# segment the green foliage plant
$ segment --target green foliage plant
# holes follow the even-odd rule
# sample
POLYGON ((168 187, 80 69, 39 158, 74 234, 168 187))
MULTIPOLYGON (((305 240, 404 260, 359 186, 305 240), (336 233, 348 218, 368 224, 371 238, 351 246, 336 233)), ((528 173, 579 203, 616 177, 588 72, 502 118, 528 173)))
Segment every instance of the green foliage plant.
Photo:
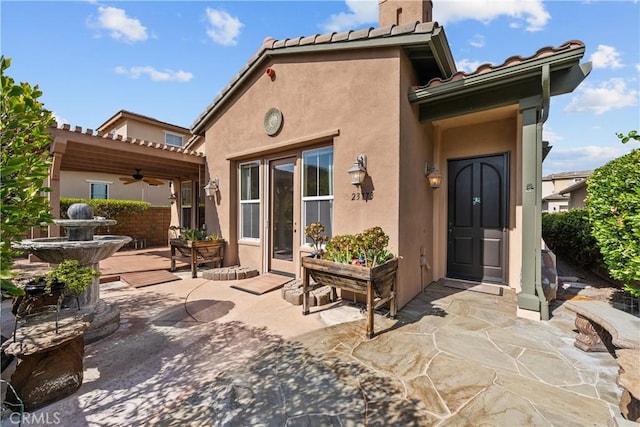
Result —
POLYGON ((305 228, 305 237, 312 239, 312 249, 314 254, 318 257, 322 257, 324 251, 323 246, 328 240, 328 236, 324 234, 325 228, 323 224, 319 222, 316 222, 309 225, 305 228))
POLYGON ((207 238, 207 234, 204 230, 189 228, 185 228, 187 229, 183 229, 181 235, 183 239, 188 240, 196 241, 200 240, 204 240, 207 238))
POLYGON ((46 110, 38 98, 43 95, 37 85, 33 87, 26 83, 16 84, 14 80, 5 73, 10 66, 12 60, 1 55, 0 62, 1 96, 0 107, 0 140, 1 144, 0 157, 0 195, 2 199, 0 209, 0 225, 2 229, 0 247, 0 284, 3 295, 20 295, 25 293, 11 281, 16 275, 11 270, 14 256, 19 253, 11 249, 11 242, 20 242, 32 226, 51 222, 50 207, 46 194, 50 189, 45 185, 51 163, 49 149, 51 141, 47 128, 55 124, 52 113, 46 110))
MULTIPOLYGON (((634 296, 640 296, 640 149, 634 149, 629 153, 615 159, 595 170, 587 182, 587 194, 586 205, 592 226, 592 234, 598 243, 610 275, 624 284, 626 290, 634 296)), ((623 142, 631 140, 640 141, 636 131, 631 131, 626 137, 621 134, 617 135, 623 142)))
POLYGON ((45 292, 51 293, 52 284, 61 283, 65 285, 64 290, 65 294, 76 297, 83 293, 92 283, 94 277, 97 277, 101 274, 96 270, 90 267, 81 267, 77 260, 65 260, 45 275, 45 292))
POLYGON ((572 209, 568 211, 555 213, 544 213, 542 217, 542 235, 546 243, 554 253, 581 267, 585 267, 598 270, 604 268, 604 264, 598 243, 592 235, 592 228, 587 209, 572 209))
POLYGON ((381 227, 377 226, 368 229, 361 233, 354 235, 337 235, 332 237, 327 243, 324 258, 338 263, 351 264, 355 263, 364 267, 374 267, 385 263, 394 257, 393 253, 388 249, 389 236, 385 234, 381 227))

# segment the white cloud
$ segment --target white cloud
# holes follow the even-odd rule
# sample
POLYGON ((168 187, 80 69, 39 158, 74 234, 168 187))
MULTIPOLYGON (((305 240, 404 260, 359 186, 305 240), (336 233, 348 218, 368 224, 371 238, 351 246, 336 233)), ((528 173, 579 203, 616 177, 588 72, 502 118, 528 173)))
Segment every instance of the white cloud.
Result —
POLYGON ((572 99, 570 104, 565 107, 564 112, 589 112, 600 115, 610 110, 623 108, 636 105, 638 100, 638 91, 627 87, 626 82, 620 78, 612 78, 602 82, 597 87, 585 84, 578 88, 578 92, 572 99))
POLYGON ((136 66, 128 68, 119 66, 114 69, 116 74, 125 75, 133 79, 137 79, 146 74, 152 81, 169 81, 188 82, 193 78, 193 74, 182 70, 177 71, 167 70, 160 71, 150 66, 136 66))
POLYGON ((128 17, 123 9, 112 7, 108 7, 100 6, 98 9, 99 15, 96 22, 93 24, 99 28, 104 29, 109 31, 112 38, 130 43, 143 41, 147 40, 148 36, 145 28, 138 19, 128 17))
POLYGON ((480 35, 474 35, 472 39, 470 41, 469 39, 469 44, 473 47, 477 48, 481 48, 485 46, 485 40, 484 36, 480 35))
POLYGON ((552 149, 543 164, 545 175, 552 173, 583 170, 593 170, 624 154, 630 149, 618 143, 619 146, 596 146, 592 145, 586 146, 566 148, 560 148, 556 146, 552 149))
POLYGON ((60 116, 55 112, 52 112, 52 115, 55 121, 57 122, 58 126, 62 125, 63 124, 70 124, 70 121, 60 116))
POLYGON ((330 32, 338 32, 350 29, 355 29, 365 24, 372 24, 377 25, 378 19, 378 0, 344 0, 349 10, 348 12, 342 12, 338 14, 332 14, 327 22, 320 27, 325 31, 330 32))
POLYGON ((636 69, 639 73, 640 71, 640 63, 636 64, 636 69))
POLYGON ((484 62, 476 61, 472 61, 467 59, 463 59, 459 61, 456 61, 456 66, 458 70, 463 71, 467 73, 471 73, 475 71, 480 65, 484 64, 484 62))
POLYGON ((234 17, 222 10, 207 8, 206 11, 208 22, 210 26, 205 33, 216 43, 226 46, 236 46, 241 30, 245 25, 236 17, 234 17))
POLYGON ((564 137, 558 134, 550 127, 543 127, 543 140, 547 141, 552 145, 560 141, 564 140, 564 137))
POLYGON ((592 61, 594 68, 609 68, 614 69, 621 68, 624 66, 620 60, 620 54, 614 47, 605 45, 598 45, 597 50, 590 57, 590 61, 592 61))
POLYGON ((550 14, 546 10, 542 0, 532 0, 528 1, 516 0, 486 1, 487 0, 449 0, 445 1, 434 2, 433 15, 434 13, 434 20, 444 25, 448 23, 472 19, 487 23, 501 16, 507 16, 516 20, 510 24, 510 27, 518 29, 521 25, 521 21, 524 21, 527 31, 533 32, 542 30, 551 18, 550 14))

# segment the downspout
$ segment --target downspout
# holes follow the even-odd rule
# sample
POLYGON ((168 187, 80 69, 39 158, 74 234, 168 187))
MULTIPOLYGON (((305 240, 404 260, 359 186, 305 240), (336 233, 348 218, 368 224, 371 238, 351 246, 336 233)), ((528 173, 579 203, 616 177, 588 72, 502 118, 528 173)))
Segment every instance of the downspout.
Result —
POLYGON ((542 163, 543 159, 542 146, 542 139, 543 125, 547 120, 549 116, 550 98, 550 69, 549 64, 544 64, 541 69, 542 73, 541 77, 542 91, 542 107, 541 116, 536 127, 536 145, 537 149, 536 168, 536 206, 535 204, 536 225, 535 236, 537 237, 536 244, 535 270, 535 285, 536 293, 540 302, 540 316, 541 320, 550 320, 549 305, 544 293, 542 286, 541 272, 542 272, 541 258, 542 244, 541 246, 542 234, 542 230, 541 219, 542 211, 541 207, 542 193, 541 185, 542 181, 542 163))

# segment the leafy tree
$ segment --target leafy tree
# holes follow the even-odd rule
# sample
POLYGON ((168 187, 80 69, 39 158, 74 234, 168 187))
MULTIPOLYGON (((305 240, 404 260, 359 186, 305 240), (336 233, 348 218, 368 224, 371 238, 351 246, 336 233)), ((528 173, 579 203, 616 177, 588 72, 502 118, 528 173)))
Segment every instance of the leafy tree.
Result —
MULTIPOLYGON (((630 153, 615 159, 595 170, 587 182, 588 195, 586 200, 586 204, 592 226, 592 233, 597 241, 610 274, 615 279, 620 281, 625 285, 625 289, 635 296, 640 296, 640 149, 634 149, 630 153)), ((630 131, 628 135, 618 134, 623 143, 633 140, 640 141, 640 135, 635 131, 630 131)))
POLYGON ((52 113, 44 108, 38 99, 42 94, 37 85, 33 87, 26 83, 15 84, 14 80, 5 74, 11 63, 10 59, 3 56, 0 58, 1 84, 0 123, 1 158, 0 171, 1 218, 0 267, 0 281, 2 294, 18 295, 23 292, 10 281, 15 275, 11 270, 15 253, 11 248, 11 242, 20 242, 32 226, 51 221, 49 202, 45 193, 51 190, 45 185, 52 159, 48 151, 51 140, 46 128, 54 124, 52 113))

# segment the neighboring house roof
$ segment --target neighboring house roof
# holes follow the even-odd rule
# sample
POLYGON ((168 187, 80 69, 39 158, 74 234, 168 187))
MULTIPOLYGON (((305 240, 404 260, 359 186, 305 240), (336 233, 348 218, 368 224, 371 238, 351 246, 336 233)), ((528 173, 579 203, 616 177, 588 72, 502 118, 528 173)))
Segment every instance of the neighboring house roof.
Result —
POLYGON ((545 201, 562 201, 569 200, 569 196, 565 196, 560 193, 554 193, 550 195, 543 198, 542 200, 545 201))
POLYGON ((579 178, 583 178, 585 179, 589 177, 593 172, 593 170, 587 170, 583 171, 579 171, 563 172, 549 175, 542 177, 542 181, 547 181, 563 179, 579 178))
POLYGON ((116 126, 120 122, 130 119, 165 128, 174 132, 184 134, 190 134, 190 130, 187 128, 179 126, 136 113, 124 110, 120 110, 102 124, 96 129, 99 131, 105 131, 116 126))
POLYGON ((563 195, 568 194, 583 188, 586 187, 586 179, 577 182, 567 187, 559 192, 559 194, 563 195))
POLYGON ((433 22, 419 23, 415 22, 410 24, 396 25, 335 33, 318 34, 305 37, 298 37, 291 39, 275 40, 271 37, 266 38, 256 54, 252 56, 231 81, 216 97, 213 101, 198 117, 191 126, 192 133, 200 134, 210 117, 253 71, 269 58, 277 55, 288 54, 332 52, 348 49, 365 49, 398 46, 402 46, 417 70, 418 75, 431 77, 437 75, 447 77, 456 72, 455 64, 443 28, 433 22))

